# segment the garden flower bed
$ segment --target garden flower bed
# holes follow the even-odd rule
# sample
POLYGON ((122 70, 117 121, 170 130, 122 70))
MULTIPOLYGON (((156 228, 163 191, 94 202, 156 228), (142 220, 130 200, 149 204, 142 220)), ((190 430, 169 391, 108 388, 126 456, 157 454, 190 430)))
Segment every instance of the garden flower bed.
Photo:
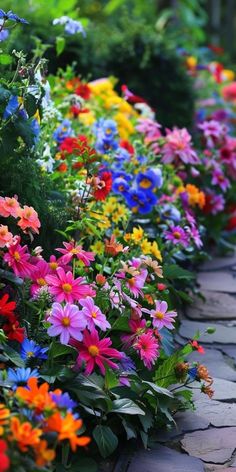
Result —
MULTIPOLYGON (((2 192, 0 199, 0 224, 1 271, 0 300, 1 371, 0 440, 2 460, 0 466, 1 471, 96 471, 96 462, 114 453, 123 439, 139 438, 147 446, 149 437, 156 428, 173 424, 175 412, 192 407, 192 383, 211 398, 213 392, 211 376, 200 363, 188 363, 188 356, 193 350, 204 351, 197 341, 199 334, 180 349, 176 349, 173 334, 178 327, 177 313, 183 303, 191 302, 191 293, 197 293, 194 266, 206 257, 205 251, 213 240, 230 248, 227 231, 234 228, 234 211, 235 143, 230 134, 232 108, 223 116, 226 100, 231 100, 233 84, 223 83, 222 99, 212 105, 219 108, 203 116, 198 108, 194 136, 197 148, 187 128, 164 129, 156 120, 150 104, 123 85, 121 95, 115 89, 115 79, 103 78, 88 82, 75 75, 71 66, 54 77, 46 77, 43 59, 28 64, 23 54, 16 54, 18 63, 16 74, 1 81, 1 148, 6 169, 20 155, 30 157, 42 177, 47 179, 62 205, 67 223, 50 235, 50 250, 37 245, 44 224, 35 208, 13 193, 2 192), (59 244, 53 241, 56 231, 59 244)), ((14 14, 2 12, 4 21, 25 22, 14 14)), ((209 68, 200 74, 209 74, 212 89, 219 88, 209 68)), ((54 201, 49 195, 45 204, 50 211, 54 201)))

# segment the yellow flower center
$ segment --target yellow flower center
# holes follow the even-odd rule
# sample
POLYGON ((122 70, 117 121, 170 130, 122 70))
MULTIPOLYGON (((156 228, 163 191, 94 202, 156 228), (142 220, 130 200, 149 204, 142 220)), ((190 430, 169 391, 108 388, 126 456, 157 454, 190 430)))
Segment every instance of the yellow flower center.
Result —
POLYGON ((97 313, 96 312, 92 312, 92 318, 97 318, 97 313))
POLYGON ((46 282, 44 278, 41 278, 37 279, 37 281, 38 285, 43 286, 47 285, 46 284, 46 282))
POLYGON ((135 279, 133 276, 132 278, 128 280, 129 285, 132 287, 135 285, 135 279))
POLYGON ((140 185, 141 188, 148 189, 151 185, 151 181, 149 179, 145 178, 141 180, 140 185))
POLYGON ((158 311, 156 312, 155 313, 155 318, 160 319, 160 320, 164 318, 164 314, 162 312, 158 311))
POLYGON ((72 285, 68 283, 64 283, 62 286, 63 291, 67 293, 71 293, 72 289, 72 285))
POLYGON ((63 316, 62 321, 63 326, 68 327, 66 326, 70 326, 70 319, 68 317, 64 317, 63 316))
POLYGON ((91 356, 94 357, 98 355, 99 354, 99 350, 97 346, 95 345, 90 345, 88 348, 88 350, 91 356))
POLYGON ((173 234, 176 239, 180 239, 181 237, 181 236, 180 232, 176 231, 173 233, 173 234))
POLYGON ((20 261, 21 257, 18 251, 15 251, 13 255, 13 256, 16 261, 20 261))
POLYGON ((73 254, 78 254, 79 253, 78 249, 74 248, 70 250, 70 253, 73 254))
POLYGON ((50 262, 49 265, 52 270, 56 270, 58 266, 59 265, 55 262, 50 262))
POLYGON ((34 353, 32 351, 28 351, 27 353, 27 357, 30 358, 30 357, 34 357, 34 353))

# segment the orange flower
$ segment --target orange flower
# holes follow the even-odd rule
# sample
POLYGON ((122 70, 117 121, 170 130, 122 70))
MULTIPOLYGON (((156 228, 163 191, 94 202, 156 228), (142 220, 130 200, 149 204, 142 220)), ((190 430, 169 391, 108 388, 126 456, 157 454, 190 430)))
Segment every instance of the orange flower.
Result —
POLYGON ((32 428, 32 426, 29 422, 25 422, 21 423, 20 422, 19 418, 15 417, 12 417, 10 421, 10 428, 12 435, 8 437, 10 440, 14 440, 17 442, 19 449, 23 452, 27 451, 29 446, 35 447, 39 442, 41 440, 39 439, 42 434, 42 430, 37 428, 32 428))
POLYGON ((34 448, 34 449, 36 456, 36 462, 37 466, 42 467, 53 461, 56 455, 55 451, 52 449, 48 449, 47 447, 48 445, 46 440, 40 440, 40 441, 34 448))
POLYGON ((38 378, 33 377, 28 380, 27 384, 28 388, 24 387, 18 387, 16 391, 16 396, 26 403, 30 406, 36 409, 37 413, 40 413, 46 410, 51 410, 55 407, 55 403, 52 399, 49 393, 49 387, 48 383, 44 383, 38 387, 38 378))
POLYGON ((10 417, 10 413, 9 409, 5 408, 5 406, 4 404, 0 404, 0 437, 3 434, 4 430, 2 425, 5 425, 8 421, 9 415, 10 417))
POLYGON ((17 223, 20 228, 24 231, 31 230, 36 233, 39 233, 39 229, 41 225, 38 217, 38 213, 35 211, 33 207, 30 207, 25 205, 24 207, 19 209, 18 214, 20 218, 19 222, 17 223))
POLYGON ((54 431, 58 432, 58 438, 60 442, 65 439, 69 440, 72 450, 75 451, 77 446, 84 446, 88 445, 91 439, 88 437, 83 436, 77 437, 76 433, 82 426, 82 420, 78 420, 73 417, 72 413, 68 412, 64 418, 58 412, 53 415, 47 420, 47 427, 49 431, 54 431))
POLYGON ((106 254, 108 254, 112 256, 116 256, 119 252, 123 252, 123 245, 117 242, 116 243, 116 239, 114 235, 112 235, 110 239, 111 240, 105 240, 105 250, 106 254))

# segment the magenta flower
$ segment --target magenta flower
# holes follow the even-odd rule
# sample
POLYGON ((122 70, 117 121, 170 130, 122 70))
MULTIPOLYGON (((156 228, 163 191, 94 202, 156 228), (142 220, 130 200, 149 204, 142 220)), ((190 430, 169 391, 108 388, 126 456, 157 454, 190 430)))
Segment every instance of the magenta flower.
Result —
POLYGON ((141 269, 139 273, 130 278, 127 279, 126 284, 126 285, 135 298, 136 298, 140 295, 143 296, 142 287, 143 289, 148 273, 149 272, 145 269, 141 269))
POLYGON ((206 140, 206 143, 209 148, 213 148, 214 146, 218 144, 222 144, 227 132, 227 127, 223 124, 215 120, 208 120, 210 121, 205 121, 197 126, 202 131, 204 136, 206 140))
POLYGON ((31 278, 33 282, 30 289, 31 295, 34 296, 38 290, 42 287, 47 286, 46 275, 48 275, 50 271, 50 269, 49 265, 45 260, 41 259, 40 259, 38 263, 35 266, 31 273, 31 278))
POLYGON ((7 263, 9 267, 11 267, 15 274, 20 277, 26 278, 30 278, 32 270, 34 270, 34 266, 29 262, 31 256, 28 252, 28 248, 27 245, 21 246, 20 243, 20 239, 21 238, 17 237, 13 239, 13 243, 9 246, 8 251, 4 256, 3 260, 7 263))
POLYGON ((199 164, 199 159, 196 153, 192 148, 191 137, 186 128, 180 129, 174 127, 173 131, 167 129, 166 141, 162 149, 163 155, 162 162, 168 164, 174 162, 178 164, 182 162, 185 164, 199 164))
POLYGON ((81 299, 80 301, 80 305, 82 305, 82 312, 88 328, 91 332, 96 326, 98 327, 103 331, 105 331, 111 327, 110 323, 107 321, 106 317, 101 311, 94 303, 93 299, 90 297, 85 298, 87 299, 81 299))
POLYGON ((148 332, 141 334, 138 338, 134 345, 135 350, 139 353, 141 359, 146 367, 150 370, 155 363, 159 355, 159 345, 157 340, 153 335, 151 331, 148 331, 148 332))
POLYGON ((105 367, 106 365, 114 369, 118 369, 118 366, 110 359, 118 359, 120 360, 124 355, 115 349, 110 347, 112 343, 110 338, 105 338, 100 341, 97 331, 95 330, 90 333, 88 330, 85 330, 83 334, 83 343, 72 341, 72 345, 78 349, 78 353, 77 364, 80 368, 85 362, 85 374, 90 375, 94 370, 96 365, 98 366, 102 374, 105 375, 105 367))
POLYGON ((179 226, 172 226, 169 228, 170 229, 165 231, 165 239, 171 241, 174 245, 179 244, 185 247, 188 247, 189 243, 189 238, 188 234, 184 231, 184 229, 179 226))
POLYGON ((138 125, 136 126, 136 130, 145 135, 145 137, 148 141, 152 141, 157 139, 161 137, 162 136, 160 131, 161 127, 162 126, 158 123, 149 118, 140 118, 138 121, 138 125))
POLYGON ((195 225, 191 225, 191 227, 189 227, 188 226, 187 231, 189 235, 192 239, 197 247, 197 248, 201 248, 203 245, 202 238, 201 240, 200 234, 196 226, 195 225))
POLYGON ((165 327, 171 330, 174 329, 173 323, 174 319, 177 315, 178 314, 174 311, 167 311, 168 307, 166 301, 156 301, 155 304, 155 308, 152 310, 150 310, 150 315, 153 319, 153 325, 154 327, 159 329, 159 330, 165 327))
POLYGON ((73 257, 75 257, 83 262, 85 266, 89 266, 91 261, 94 261, 94 253, 92 252, 85 251, 83 250, 81 245, 76 246, 74 241, 69 242, 71 243, 63 242, 63 244, 65 248, 66 249, 60 248, 55 249, 62 254, 64 255, 58 260, 61 260, 63 264, 67 264, 71 261, 73 257))
POLYGON ((53 336, 52 337, 60 335, 60 340, 61 344, 68 344, 71 337, 72 338, 82 342, 83 336, 82 332, 86 326, 86 322, 80 312, 77 306, 69 303, 64 306, 58 303, 53 303, 52 307, 52 311, 47 321, 49 321, 51 324, 47 331, 49 336, 53 336))
POLYGON ((221 170, 221 169, 216 168, 218 169, 214 169, 211 183, 214 185, 218 185, 222 190, 224 193, 230 186, 230 181, 226 178, 221 170))
POLYGON ((125 347, 126 348, 127 348, 131 347, 133 343, 139 335, 140 335, 146 331, 146 321, 145 319, 137 318, 139 319, 129 320, 128 324, 131 332, 132 333, 126 334, 121 336, 121 340, 125 347))
POLYGON ((49 292, 54 296, 56 301, 60 303, 64 301, 72 303, 88 296, 95 296, 95 292, 90 285, 86 284, 86 280, 82 277, 74 278, 72 273, 70 272, 65 273, 63 268, 60 267, 56 269, 56 275, 46 275, 46 281, 49 286, 49 292))

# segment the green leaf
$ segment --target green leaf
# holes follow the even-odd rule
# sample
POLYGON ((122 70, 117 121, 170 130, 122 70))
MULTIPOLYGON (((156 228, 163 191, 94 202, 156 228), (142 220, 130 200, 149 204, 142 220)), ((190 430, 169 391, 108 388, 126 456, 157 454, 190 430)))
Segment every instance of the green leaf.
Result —
POLYGON ((1 54, 0 57, 0 64, 3 65, 8 65, 12 63, 12 56, 8 54, 1 54))
POLYGON ((191 279, 195 278, 195 274, 185 269, 184 269, 176 264, 173 264, 169 265, 165 265, 163 268, 163 274, 165 278, 170 279, 191 279))
POLYGON ((71 346, 61 344, 58 342, 54 342, 56 343, 52 343, 49 353, 50 357, 54 359, 55 358, 69 354, 75 354, 76 352, 75 348, 74 348, 71 346))
POLYGON ((113 433, 110 427, 105 426, 101 425, 97 425, 94 429, 93 432, 93 436, 96 442, 100 452, 103 458, 105 458, 112 454, 117 447, 118 445, 118 440, 117 436, 113 433))
POLYGON ((143 380, 142 385, 146 385, 156 392, 156 393, 168 396, 169 397, 173 397, 173 395, 168 389, 161 387, 154 383, 152 382, 144 381, 143 380))
POLYGON ((36 113, 38 106, 37 100, 36 99, 32 94, 28 94, 25 99, 24 102, 24 106, 29 116, 30 117, 31 117, 36 113))
POLYGON ((105 385, 107 389, 111 389, 118 386, 119 382, 117 376, 115 372, 109 368, 106 369, 105 380, 105 385))
POLYGON ((58 57, 63 51, 65 47, 65 44, 66 42, 64 37, 58 36, 56 39, 56 52, 58 57))
POLYGON ((137 433, 133 425, 130 423, 124 418, 122 420, 122 424, 126 432, 127 440, 138 437, 137 436, 137 433))
POLYGON ((5 345, 4 348, 4 353, 7 358, 14 364, 18 367, 24 367, 25 365, 24 360, 20 357, 19 353, 9 346, 7 345, 5 345))
POLYGON ((122 413, 130 415, 145 415, 145 413, 136 403, 131 400, 127 398, 122 398, 124 399, 118 399, 113 401, 113 406, 111 412, 118 413, 122 413))
POLYGON ((0 279, 5 279, 17 285, 23 285, 23 279, 22 279, 18 277, 13 273, 9 271, 0 269, 0 279))
POLYGON ((97 464, 96 463, 93 459, 89 458, 80 458, 74 463, 72 465, 69 469, 69 472, 97 472, 98 468, 97 464))

